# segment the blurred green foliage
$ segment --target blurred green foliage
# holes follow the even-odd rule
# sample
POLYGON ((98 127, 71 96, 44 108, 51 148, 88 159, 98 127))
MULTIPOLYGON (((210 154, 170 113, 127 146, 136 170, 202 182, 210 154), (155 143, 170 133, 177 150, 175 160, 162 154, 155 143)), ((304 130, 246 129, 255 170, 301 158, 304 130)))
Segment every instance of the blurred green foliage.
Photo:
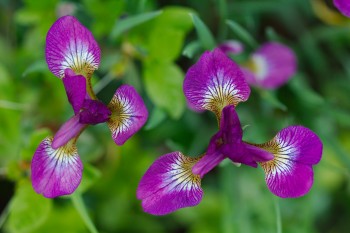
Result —
POLYGON ((202 1, 120 0, 78 0, 66 1, 54 0, 40 1, 0 0, 0 207, 0 231, 9 233, 88 232, 87 222, 68 196, 51 200, 36 194, 30 186, 30 161, 38 144, 43 138, 56 132, 62 123, 72 115, 72 109, 68 103, 62 83, 49 72, 44 59, 45 37, 48 29, 60 15, 73 14, 93 33, 101 48, 102 62, 93 79, 99 98, 107 103, 117 87, 124 82, 134 85, 143 96, 151 114, 148 125, 122 147, 116 147, 105 124, 90 127, 79 137, 78 148, 85 167, 82 184, 76 193, 82 197, 93 223, 100 232, 187 232, 191 233, 234 232, 277 232, 278 225, 282 223, 282 232, 292 233, 333 232, 347 232, 350 228, 350 88, 350 20, 337 13, 331 1, 315 0, 206 0, 202 1), (203 200, 197 207, 182 209, 168 216, 158 217, 144 213, 136 196, 136 188, 141 177, 153 161, 162 154, 177 150, 192 156, 203 153, 211 137, 217 129, 215 117, 210 113, 195 113, 187 108, 182 89, 184 74, 205 49, 211 48, 227 39, 241 39, 246 45, 245 54, 231 57, 238 62, 252 51, 256 45, 271 40, 279 41, 293 48, 298 58, 298 73, 283 87, 273 92, 254 88, 248 101, 237 107, 243 125, 250 125, 245 130, 245 140, 260 143, 270 139, 283 127, 292 124, 300 124, 310 128, 320 136, 324 144, 323 160, 314 169, 314 186, 308 195, 297 199, 281 199, 274 196, 267 190, 262 170, 242 166, 238 168, 225 162, 205 177, 202 184, 205 194, 203 200))

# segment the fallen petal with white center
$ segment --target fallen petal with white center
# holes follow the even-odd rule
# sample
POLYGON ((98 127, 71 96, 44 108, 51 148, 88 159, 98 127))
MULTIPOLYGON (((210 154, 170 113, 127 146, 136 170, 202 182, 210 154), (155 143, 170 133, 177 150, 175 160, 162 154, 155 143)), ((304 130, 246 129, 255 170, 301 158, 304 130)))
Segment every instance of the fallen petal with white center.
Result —
POLYGON ((148 112, 146 107, 141 97, 132 86, 128 85, 122 85, 115 93, 113 97, 108 106, 108 107, 111 112, 110 118, 107 123, 111 131, 113 139, 117 145, 122 145, 144 125, 148 117, 148 112))
POLYGON ((190 68, 186 74, 183 86, 185 96, 190 107, 198 111, 209 110, 214 112, 219 120, 223 108, 228 105, 236 105, 240 102, 243 102, 247 100, 250 94, 250 89, 238 65, 229 58, 219 49, 215 49, 213 52, 207 51, 200 57, 199 61, 190 68))
POLYGON ((256 146, 268 151, 274 155, 274 159, 270 161, 261 163, 261 165, 266 175, 265 178, 267 185, 271 192, 280 197, 286 198, 289 197, 299 197, 305 195, 310 190, 313 183, 313 173, 312 166, 318 163, 321 159, 323 146, 321 141, 316 134, 309 129, 302 126, 291 126, 281 130, 271 141, 256 146))
POLYGON ((34 190, 38 193, 48 198, 52 198, 73 193, 81 182, 83 166, 78 154, 75 144, 72 141, 64 146, 54 150, 51 145, 52 141, 52 138, 46 138, 39 145, 35 153, 31 163, 31 177, 34 190))
POLYGON ((202 198, 203 192, 200 185, 201 181, 199 175, 194 175, 192 172, 192 168, 199 158, 193 158, 185 156, 180 152, 171 152, 173 153, 166 154, 157 159, 146 172, 140 182, 137 191, 137 198, 142 201, 142 206, 145 212, 155 215, 163 215, 168 214, 182 208, 198 205, 202 198))
POLYGON ((100 62, 100 50, 98 45, 90 31, 86 28, 73 16, 63 16, 56 21, 51 27, 47 33, 45 55, 46 53, 46 61, 51 72, 56 76, 60 78, 64 78, 64 71, 68 68, 73 70, 77 74, 81 74, 89 78, 98 67, 100 62))

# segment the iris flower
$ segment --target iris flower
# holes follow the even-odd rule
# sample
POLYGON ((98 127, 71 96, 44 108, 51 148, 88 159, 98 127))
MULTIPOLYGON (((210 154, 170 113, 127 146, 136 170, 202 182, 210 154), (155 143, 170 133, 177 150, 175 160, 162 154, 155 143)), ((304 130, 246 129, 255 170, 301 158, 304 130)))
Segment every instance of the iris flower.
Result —
POLYGON ((248 62, 242 68, 242 70, 248 83, 251 85, 259 87, 266 89, 274 89, 279 87, 283 85, 295 74, 297 66, 297 62, 296 57, 293 51, 288 47, 282 44, 275 42, 269 42, 264 44, 254 52, 251 55, 248 62))
POLYGON ((58 131, 54 137, 45 138, 40 144, 34 154, 31 165, 31 177, 34 190, 38 193, 48 198, 52 198, 73 193, 81 182, 83 166, 77 151, 76 144, 78 137, 87 126, 106 122, 111 131, 113 139, 117 145, 122 145, 143 126, 147 119, 148 113, 144 103, 140 96, 131 85, 123 85, 117 89, 108 106, 98 100, 91 87, 91 76, 98 67, 100 62, 100 49, 91 32, 72 16, 63 16, 56 21, 48 31, 46 41, 46 61, 51 72, 63 81, 69 102, 72 106, 74 114, 58 131))
POLYGON ((350 1, 348 0, 334 0, 334 4, 337 9, 344 15, 348 17, 350 17, 350 1))
POLYGON ((141 200, 144 211, 154 215, 164 215, 185 207, 198 205, 202 199, 203 193, 201 186, 201 179, 224 159, 228 158, 233 162, 247 165, 255 168, 260 164, 265 173, 265 179, 268 187, 273 194, 282 197, 299 197, 306 194, 311 188, 313 181, 313 173, 312 166, 318 163, 322 154, 322 143, 315 133, 302 126, 291 126, 281 130, 271 141, 261 144, 255 144, 242 141, 242 130, 238 116, 234 108, 238 103, 248 100, 250 89, 237 65, 218 49, 211 52, 206 52, 200 57, 199 61, 188 70, 184 82, 184 92, 188 103, 191 108, 198 111, 209 110, 215 113, 220 125, 219 130, 211 139, 206 152, 202 155, 197 157, 189 157, 177 151, 166 154, 158 158, 145 173, 139 184, 136 197, 141 200))

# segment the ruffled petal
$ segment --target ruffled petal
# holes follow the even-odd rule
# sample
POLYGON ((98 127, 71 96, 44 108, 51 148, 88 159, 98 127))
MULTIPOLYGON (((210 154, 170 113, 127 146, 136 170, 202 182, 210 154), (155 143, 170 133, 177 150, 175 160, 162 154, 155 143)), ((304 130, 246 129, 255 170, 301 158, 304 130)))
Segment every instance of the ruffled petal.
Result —
POLYGON ((207 51, 200 57, 199 61, 190 68, 186 74, 183 87, 185 96, 190 107, 198 111, 209 110, 214 112, 219 119, 223 108, 228 105, 236 105, 240 102, 245 101, 248 99, 250 93, 250 89, 238 65, 236 64, 223 53, 219 49, 215 49, 213 52, 207 51))
POLYGON ((52 144, 52 148, 57 149, 63 146, 68 143, 71 139, 75 138, 86 126, 86 124, 84 124, 80 123, 80 115, 78 114, 69 119, 67 122, 65 122, 57 132, 54 137, 52 144))
POLYGON ((106 105, 100 101, 97 100, 85 99, 80 116, 79 122, 83 124, 90 124, 94 125, 100 123, 107 122, 111 114, 111 112, 106 105))
POLYGON ((46 39, 46 60, 49 68, 52 73, 59 78, 63 78, 65 69, 70 68, 77 74, 82 74, 86 77, 90 77, 94 70, 98 68, 100 61, 100 50, 98 45, 90 31, 86 28, 73 16, 63 16, 56 21, 48 31, 46 39))
POLYGON ((31 177, 34 190, 38 193, 48 198, 52 198, 64 195, 68 195, 74 192, 80 183, 82 175, 83 166, 78 154, 75 144, 71 142, 64 146, 54 150, 51 145, 52 141, 52 138, 46 138, 41 143, 37 149, 32 160, 31 167, 31 177))
POLYGON ((337 9, 344 15, 348 17, 350 17, 350 1, 348 0, 334 0, 334 4, 337 9))
POLYGON ((117 145, 121 145, 123 144, 144 125, 148 117, 148 112, 146 107, 141 97, 132 86, 128 85, 122 85, 116 92, 108 106, 112 114, 110 118, 107 123, 112 133, 112 137, 117 145))
POLYGON ((185 156, 179 152, 173 152, 162 156, 156 160, 146 172, 139 184, 137 191, 137 198, 142 201, 142 206, 145 212, 155 215, 164 215, 175 211, 181 208, 198 205, 202 198, 203 192, 200 185, 201 181, 199 175, 194 175, 191 170, 193 166, 198 160, 198 158, 192 158, 185 156))
POLYGON ((280 131, 271 141, 257 146, 272 153, 274 155, 274 159, 270 161, 261 163, 266 175, 265 180, 270 190, 276 195, 282 197, 298 197, 306 194, 311 188, 313 181, 313 176, 312 165, 316 164, 320 161, 322 154, 322 143, 318 136, 310 130, 302 126, 290 126, 280 131))
POLYGON ((68 99, 72 106, 75 114, 78 114, 83 105, 86 95, 86 80, 84 76, 80 75, 75 75, 75 73, 70 69, 66 69, 64 78, 62 79, 66 92, 68 99))
POLYGON ((297 60, 295 55, 293 51, 288 47, 282 44, 274 42, 270 42, 264 44, 254 53, 252 55, 246 69, 243 69, 244 75, 246 79, 249 84, 257 86, 268 89, 272 89, 277 88, 281 86, 287 82, 295 73, 297 68, 297 60))
POLYGON ((234 40, 227 40, 229 41, 225 41, 221 44, 220 44, 218 48, 224 53, 228 55, 231 54, 239 54, 243 52, 244 50, 244 46, 240 41, 234 40))

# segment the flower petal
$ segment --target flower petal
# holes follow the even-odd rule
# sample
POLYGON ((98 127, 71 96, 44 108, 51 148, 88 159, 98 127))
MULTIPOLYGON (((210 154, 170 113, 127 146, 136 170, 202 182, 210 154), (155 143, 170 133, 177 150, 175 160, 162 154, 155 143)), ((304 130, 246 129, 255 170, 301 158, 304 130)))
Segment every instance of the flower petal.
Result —
POLYGON ((90 77, 94 70, 98 68, 100 61, 100 50, 96 41, 90 31, 86 28, 73 16, 63 16, 56 21, 48 31, 46 39, 46 60, 49 68, 52 73, 59 78, 63 78, 65 69, 70 68, 77 74, 81 74, 86 77, 90 77))
POLYGON ((62 125, 55 135, 52 144, 52 148, 57 149, 63 146, 68 143, 71 139, 77 136, 86 126, 86 124, 82 124, 79 122, 80 118, 80 115, 75 115, 62 125))
POLYGON ((244 50, 244 46, 240 41, 234 40, 227 40, 229 41, 225 41, 221 44, 220 44, 218 48, 224 53, 228 55, 231 54, 239 54, 243 52, 244 50))
POLYGON ((263 88, 270 89, 278 88, 284 84, 293 76, 296 71, 297 67, 297 60, 295 55, 293 51, 288 47, 282 44, 274 42, 270 42, 262 45, 256 52, 252 54, 250 61, 248 64, 248 69, 243 69, 244 74, 248 83, 252 85, 258 86, 263 88))
POLYGON ((216 49, 212 52, 208 51, 201 56, 198 62, 189 69, 185 77, 183 88, 188 103, 191 108, 198 111, 209 110, 214 112, 218 118, 220 118, 221 112, 224 107, 228 105, 236 105, 240 102, 245 101, 248 99, 250 93, 250 89, 244 78, 243 74, 238 66, 222 52, 218 49, 216 49))
POLYGON ((66 69, 64 78, 62 79, 66 92, 68 99, 72 106, 75 114, 78 114, 83 105, 86 95, 86 79, 81 75, 75 75, 75 73, 70 69, 66 69))
POLYGON ((31 167, 31 177, 34 190, 38 193, 48 198, 52 198, 73 193, 80 183, 82 175, 83 166, 77 152, 75 144, 71 142, 64 146, 54 150, 51 145, 52 141, 52 138, 46 138, 41 143, 37 149, 32 160, 31 167))
POLYGON ((199 175, 194 175, 191 170, 193 165, 198 161, 198 158, 192 158, 185 156, 180 152, 173 152, 162 156, 155 161, 147 171, 140 181, 137 191, 137 198, 142 201, 142 205, 145 212, 155 215, 164 215, 185 207, 188 207, 198 205, 202 198, 203 192, 200 186, 201 182, 199 175))
POLYGON ((100 123, 106 122, 111 114, 111 112, 106 105, 100 101, 97 100, 85 99, 83 106, 83 110, 81 111, 80 116, 79 122, 83 124, 90 124, 94 125, 100 123))
POLYGON ((344 15, 348 17, 350 17, 350 1, 348 0, 334 0, 334 4, 337 9, 344 15))
POLYGON ((132 86, 128 85, 122 85, 115 93, 111 101, 108 106, 112 114, 108 122, 107 122, 110 129, 112 133, 112 137, 117 145, 121 145, 123 144, 144 125, 148 117, 148 112, 146 107, 141 97, 132 86))
POLYGON ((313 176, 312 165, 316 164, 320 161, 322 154, 322 143, 316 134, 307 128, 300 126, 290 126, 280 131, 271 141, 256 146, 258 146, 270 152, 275 156, 273 160, 261 163, 261 165, 266 174, 265 179, 270 190, 276 195, 282 197, 298 197, 306 194, 311 188, 313 181, 313 176))

